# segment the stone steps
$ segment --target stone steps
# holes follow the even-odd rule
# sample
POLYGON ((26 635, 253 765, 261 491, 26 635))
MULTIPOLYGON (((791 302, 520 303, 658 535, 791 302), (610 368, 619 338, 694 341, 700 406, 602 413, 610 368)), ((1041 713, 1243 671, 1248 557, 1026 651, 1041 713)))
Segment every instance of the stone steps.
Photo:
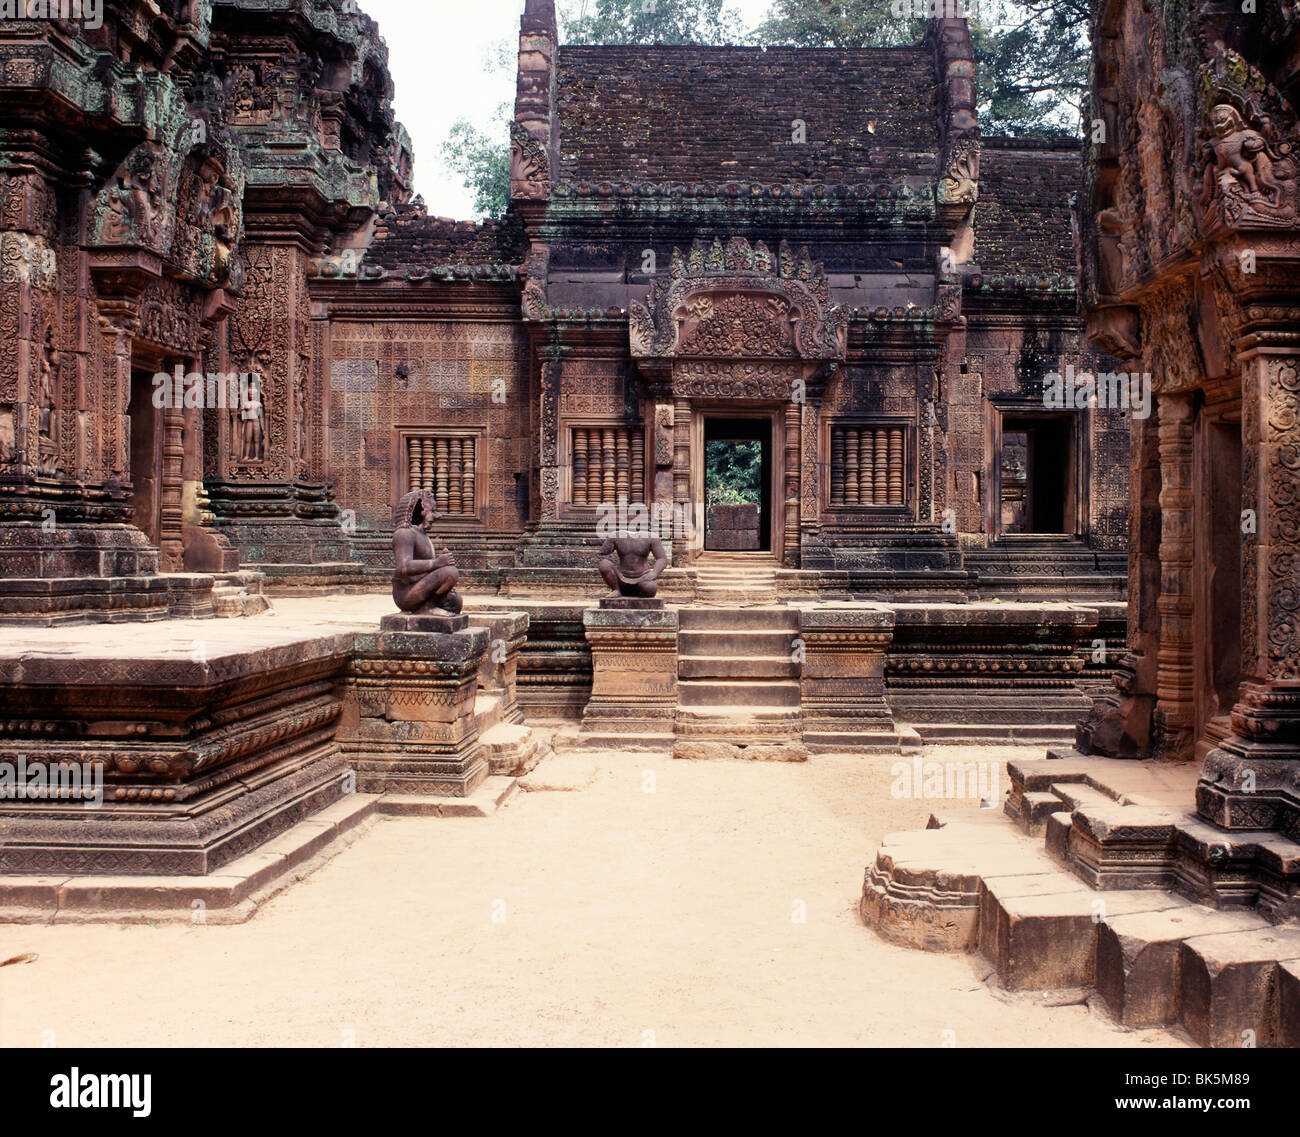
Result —
MULTIPOLYGON (((679 656, 679 679, 684 680, 709 679, 793 680, 798 678, 798 665, 787 655, 703 656, 679 656)), ((717 645, 719 650, 725 650, 725 645, 717 645)))
MULTIPOLYGON (((799 610, 775 606, 737 607, 733 590, 727 606, 711 608, 683 608, 679 613, 677 735, 717 742, 715 757, 729 746, 734 757, 737 745, 797 741, 801 733, 801 708, 800 668, 793 651, 801 628, 799 610)), ((706 752, 698 749, 683 757, 700 757, 706 752)), ((800 747, 800 757, 785 760, 805 760, 807 755, 800 747)))
POLYGON ((1296 1045, 1300 1038, 1300 925, 1278 922, 1286 904, 1263 888, 1243 889, 1240 868, 1221 874, 1237 886, 1216 889, 1196 875, 1217 847, 1225 866, 1247 844, 1281 878, 1300 861, 1300 846, 1276 834, 1229 834, 1162 805, 1161 771, 1135 771, 1126 784, 1149 785, 1148 793, 1119 793, 1105 783, 1117 775, 1100 761, 1060 749, 1052 759, 1009 763, 1012 786, 1005 817, 994 811, 930 820, 930 829, 887 835, 865 877, 861 909, 864 920, 889 940, 934 950, 979 950, 992 964, 1003 987, 1015 991, 1095 988, 1118 1023, 1133 1028, 1179 1025, 1201 1046, 1296 1045), (1215 906, 1195 903, 1192 896, 1209 896, 1215 906))
POLYGON ((684 708, 693 707, 723 706, 729 708, 798 708, 801 704, 799 683, 795 681, 739 679, 720 681, 706 680, 679 680, 679 705, 684 708))
POLYGON ((800 627, 798 609, 777 607, 719 607, 710 609, 682 608, 679 613, 679 634, 686 635, 703 632, 736 634, 748 632, 797 635, 800 627))
POLYGON ((756 706, 738 707, 726 705, 679 706, 675 722, 676 739, 711 740, 740 745, 775 744, 801 739, 802 734, 802 714, 797 706, 756 706))
POLYGON ((692 630, 679 632, 678 645, 679 655, 685 658, 727 656, 748 658, 757 657, 780 657, 791 658, 798 633, 797 629, 773 631, 755 630, 692 630))
POLYGON ((491 775, 517 778, 526 774, 536 767, 545 754, 531 727, 507 721, 504 710, 504 701, 501 696, 481 693, 475 698, 474 713, 478 736, 478 743, 482 756, 489 764, 491 775))
POLYGON ((733 605, 738 603, 751 604, 776 603, 778 596, 775 566, 754 566, 741 561, 698 565, 695 569, 696 601, 705 604, 733 605))

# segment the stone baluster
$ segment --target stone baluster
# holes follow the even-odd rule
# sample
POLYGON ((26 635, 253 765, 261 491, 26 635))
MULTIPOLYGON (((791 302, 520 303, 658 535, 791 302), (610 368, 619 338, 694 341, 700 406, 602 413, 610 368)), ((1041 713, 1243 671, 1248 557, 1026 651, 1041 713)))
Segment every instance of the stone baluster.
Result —
POLYGON ((630 447, 629 432, 625 429, 620 428, 616 433, 616 471, 615 500, 622 503, 628 499, 629 491, 630 465, 630 447))
POLYGON ((436 501, 439 511, 446 511, 449 492, 449 483, 448 479, 449 463, 448 440, 440 437, 436 440, 435 459, 435 467, 436 487, 435 491, 436 501))
POLYGON ((573 454, 571 463, 572 479, 572 491, 571 498, 574 505, 584 506, 588 503, 587 494, 587 453, 589 433, 586 428, 578 428, 573 431, 573 454))
POLYGON ((462 454, 462 442, 459 438, 448 439, 448 498, 445 508, 445 513, 458 514, 462 512, 462 479, 463 475, 462 454))
POLYGON ((645 439, 644 432, 640 427, 632 432, 630 442, 630 499, 634 502, 645 502, 645 439))
POLYGON ((872 429, 862 430, 859 451, 859 483, 858 500, 861 505, 873 505, 878 501, 875 483, 875 469, 877 432, 872 429))
POLYGON ((846 505, 852 506, 860 504, 860 471, 859 462, 860 432, 856 430, 846 430, 844 436, 844 501, 846 505))
POLYGON ((476 474, 477 446, 476 439, 464 439, 463 446, 462 502, 462 513, 471 514, 476 511, 476 474))
POLYGON ((895 428, 888 431, 888 500, 890 505, 904 505, 904 473, 905 469, 904 458, 903 430, 895 428))
POLYGON ((842 506, 845 502, 845 443, 843 428, 834 428, 831 433, 830 502, 832 506, 842 506))

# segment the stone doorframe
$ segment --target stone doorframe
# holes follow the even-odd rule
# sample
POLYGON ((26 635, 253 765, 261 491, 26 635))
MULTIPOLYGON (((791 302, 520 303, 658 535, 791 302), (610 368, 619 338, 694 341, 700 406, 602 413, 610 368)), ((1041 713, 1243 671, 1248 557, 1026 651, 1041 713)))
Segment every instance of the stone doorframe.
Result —
MULTIPOLYGON (((789 568, 800 568, 801 533, 815 537, 818 529, 818 416, 825 379, 846 356, 848 312, 832 302, 823 266, 812 263, 805 248, 795 255, 784 241, 775 254, 764 245, 733 237, 727 244, 697 242, 687 255, 675 249, 669 273, 653 278, 647 304, 632 303, 629 308, 630 351, 647 381, 650 398, 656 403, 655 421, 673 421, 672 508, 690 515, 703 506, 702 425, 696 428, 697 406, 744 411, 759 408, 774 416, 773 463, 781 469, 772 499, 780 503, 779 562, 789 568)), ((695 553, 674 542, 673 564, 687 565, 695 553)))
MULTIPOLYGON (((767 471, 771 493, 771 516, 764 520, 770 539, 770 550, 752 553, 756 562, 772 558, 776 564, 786 564, 786 548, 798 549, 798 516, 796 512, 793 545, 789 547, 785 506, 789 496, 786 474, 791 465, 786 443, 787 404, 755 404, 708 400, 696 401, 684 400, 690 419, 690 498, 697 516, 696 539, 690 542, 686 551, 688 564, 705 554, 705 514, 707 510, 705 420, 711 418, 745 419, 770 422, 771 428, 770 467, 767 471)), ((798 497, 800 463, 797 450, 792 480, 798 497)))

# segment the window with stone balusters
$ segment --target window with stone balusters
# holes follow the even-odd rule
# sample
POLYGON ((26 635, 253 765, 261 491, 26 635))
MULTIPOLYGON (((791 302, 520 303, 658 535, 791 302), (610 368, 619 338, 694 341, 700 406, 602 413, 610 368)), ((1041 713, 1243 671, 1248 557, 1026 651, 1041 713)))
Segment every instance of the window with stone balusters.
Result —
POLYGON ((593 425, 571 428, 569 449, 570 503, 574 506, 595 508, 604 505, 617 505, 621 500, 644 504, 646 475, 645 458, 645 432, 639 427, 593 425))
POLYGON ((430 490, 434 495, 439 514, 449 520, 472 520, 477 518, 478 510, 479 463, 482 441, 478 431, 431 431, 403 435, 401 441, 405 470, 405 492, 421 489, 430 490))
POLYGON ((832 423, 830 434, 830 508, 906 507, 909 482, 907 475, 907 430, 902 424, 832 423))

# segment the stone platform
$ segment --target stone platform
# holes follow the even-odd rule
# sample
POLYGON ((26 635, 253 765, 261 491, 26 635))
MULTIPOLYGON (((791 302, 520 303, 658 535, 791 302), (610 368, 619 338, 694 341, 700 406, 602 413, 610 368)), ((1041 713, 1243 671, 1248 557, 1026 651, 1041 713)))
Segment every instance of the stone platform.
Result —
POLYGON ((179 881, 208 880, 204 904, 234 912, 270 880, 258 858, 278 840, 306 841, 316 855, 320 826, 341 809, 350 827, 353 812, 486 817, 544 754, 516 702, 516 669, 528 619, 515 612, 452 618, 447 632, 405 630, 409 619, 395 616, 388 631, 376 631, 392 601, 369 604, 284 600, 284 611, 245 621, 173 620, 134 626, 129 636, 106 624, 64 629, 14 629, 0 652, 0 775, 39 789, 58 777, 55 793, 40 792, 0 801, 0 910, 74 911, 81 895, 101 896, 104 910, 157 909, 162 887, 175 899, 179 881), (491 777, 490 804, 473 795, 491 777), (378 797, 386 791, 403 794, 401 802, 378 797), (463 807, 448 808, 446 797, 461 798, 463 807))
POLYGON ((1057 750, 1051 758, 1009 763, 1012 786, 1004 815, 994 809, 951 819, 933 816, 928 829, 888 835, 866 872, 861 907, 864 922, 891 941, 929 950, 981 952, 992 964, 1003 986, 1011 990, 1096 989, 1118 1022, 1134 1028, 1180 1023, 1201 1046, 1240 1046, 1248 1036, 1261 1045, 1297 1045, 1297 1021, 1285 1013, 1300 997, 1300 911, 1293 900, 1300 881, 1300 846, 1272 834, 1228 834, 1208 827, 1186 811, 1198 772, 1193 765, 1105 760, 1057 750))
MULTIPOLYGON (((813 749, 843 746, 907 751, 920 742, 986 744, 996 742, 1070 743, 1097 687, 1108 684, 1114 668, 1093 658, 1119 659, 1123 614, 1115 603, 875 603, 810 597, 790 602, 751 598, 750 584, 728 596, 721 587, 707 604, 664 590, 664 610, 678 613, 677 717, 672 730, 661 724, 646 732, 647 744, 666 746, 681 738, 723 739, 741 729, 743 742, 803 737, 805 710, 813 711, 807 742, 813 749), (798 651, 800 614, 836 608, 860 612, 883 611, 892 628, 854 634, 882 636, 880 649, 853 648, 810 626, 808 642, 798 651), (878 654, 881 671, 863 670, 878 654)), ((600 603, 591 593, 586 601, 467 596, 467 611, 489 612, 515 608, 528 614, 530 630, 519 654, 519 701, 537 719, 581 719, 592 698, 594 654, 585 619, 600 603)))

